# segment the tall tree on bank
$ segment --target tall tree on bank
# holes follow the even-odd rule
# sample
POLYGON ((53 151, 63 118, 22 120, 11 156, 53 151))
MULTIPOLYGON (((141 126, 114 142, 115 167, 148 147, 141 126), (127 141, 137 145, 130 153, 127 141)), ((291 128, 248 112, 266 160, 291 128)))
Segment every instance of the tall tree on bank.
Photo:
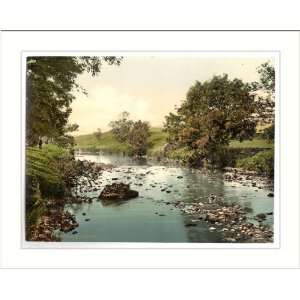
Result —
POLYGON ((135 122, 129 118, 130 114, 125 111, 119 115, 118 119, 110 122, 109 125, 112 129, 112 133, 117 140, 121 143, 127 143, 131 146, 132 154, 136 156, 142 156, 146 154, 148 145, 148 138, 150 135, 150 126, 148 122, 139 120, 135 122))
POLYGON ((179 146, 183 146, 188 148, 192 154, 192 158, 193 162, 201 163, 204 159, 213 164, 222 157, 222 152, 231 139, 237 139, 241 141, 252 137, 255 133, 256 122, 253 116, 255 112, 254 96, 251 93, 251 86, 238 79, 230 80, 226 74, 222 76, 215 76, 211 79, 202 83, 198 81, 189 89, 186 98, 183 102, 180 107, 176 108, 176 114, 171 114, 166 117, 165 129, 169 134, 169 138, 171 142, 175 143, 179 146))
POLYGON ((274 124, 275 118, 275 68, 269 61, 260 65, 257 69, 259 76, 259 81, 252 83, 253 92, 256 96, 256 103, 257 109, 256 107, 258 121, 263 125, 266 124, 274 124))
POLYGON ((118 119, 110 122, 109 125, 112 129, 112 133, 116 138, 119 142, 123 143, 127 141, 128 139, 129 134, 132 128, 134 122, 133 121, 129 119, 130 114, 126 110, 119 115, 118 119))
POLYGON ((144 121, 139 120, 135 122, 134 122, 132 127, 128 135, 128 142, 131 146, 132 147, 133 155, 138 156, 142 156, 146 154, 148 145, 148 138, 150 135, 150 127, 149 123, 144 121))
POLYGON ((26 84, 26 107, 27 111, 26 118, 26 141, 29 146, 37 145, 41 138, 55 139, 56 140, 64 136, 70 129, 68 123, 68 119, 72 111, 71 104, 75 97, 72 92, 76 90, 86 93, 83 87, 79 86, 76 81, 78 75, 87 72, 94 76, 98 75, 101 71, 101 67, 104 62, 110 65, 119 65, 122 58, 111 56, 98 57, 94 56, 70 57, 49 57, 37 56, 37 57, 27 57, 26 84))
POLYGON ((98 141, 99 140, 100 140, 102 136, 102 130, 99 128, 98 127, 95 133, 94 131, 94 135, 98 141))

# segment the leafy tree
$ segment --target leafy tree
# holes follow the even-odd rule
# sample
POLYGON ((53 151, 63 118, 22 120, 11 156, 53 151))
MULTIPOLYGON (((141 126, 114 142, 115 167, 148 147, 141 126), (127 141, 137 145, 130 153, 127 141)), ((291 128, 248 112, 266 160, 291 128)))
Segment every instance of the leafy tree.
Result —
POLYGON ((31 146, 36 145, 42 137, 51 138, 57 138, 65 135, 67 126, 68 118, 72 111, 71 104, 75 98, 73 91, 79 91, 86 92, 76 81, 78 75, 87 72, 94 76, 98 75, 104 62, 110 65, 119 65, 122 59, 112 56, 106 56, 100 57, 92 56, 70 57, 55 57, 33 56, 27 58, 26 83, 26 107, 27 111, 26 120, 26 132, 27 144, 31 146))
POLYGON ((275 91, 275 69, 273 65, 269 62, 267 62, 260 65, 257 70, 260 76, 260 80, 257 84, 257 87, 267 91, 271 93, 274 93, 275 91))
POLYGON ((95 133, 94 131, 94 136, 95 136, 97 140, 101 140, 100 139, 102 135, 102 132, 100 128, 99 127, 95 133))
MULTIPOLYGON (((238 79, 230 80, 226 74, 222 76, 215 76, 210 80, 202 83, 197 81, 189 90, 187 94, 186 99, 177 110, 177 117, 172 116, 171 120, 176 120, 175 124, 181 124, 176 127, 178 131, 174 133, 172 129, 165 125, 165 129, 169 132, 171 136, 178 136, 178 145, 184 146, 193 151, 193 160, 203 160, 204 158, 212 163, 215 163, 216 158, 224 152, 224 146, 228 146, 230 139, 237 139, 241 141, 252 137, 255 133, 256 121, 252 118, 255 111, 254 97, 251 93, 251 87, 238 79)), ((166 124, 170 123, 170 114, 166 124)))
POLYGON ((262 124, 274 124, 275 118, 275 67, 269 62, 267 62, 262 64, 258 67, 257 71, 259 75, 259 81, 252 83, 252 87, 253 91, 256 96, 256 106, 257 120, 262 124))
POLYGON ((133 121, 129 119, 129 115, 131 115, 127 112, 125 111, 123 112, 122 112, 117 120, 113 121, 110 122, 109 125, 112 129, 112 132, 113 134, 119 142, 123 142, 127 141, 128 137, 133 125, 133 121))
POLYGON ((170 143, 178 143, 179 139, 179 133, 182 128, 182 127, 184 124, 182 120, 182 117, 178 114, 170 113, 164 118, 166 119, 163 130, 168 133, 167 141, 170 143))
POLYGON ((73 132, 78 130, 79 129, 79 125, 76 123, 72 123, 74 124, 67 124, 67 126, 66 126, 64 131, 67 132, 73 132))
POLYGON ((273 123, 272 125, 264 129, 262 133, 262 137, 270 142, 273 142, 275 138, 275 126, 273 123))
POLYGON ((150 127, 148 122, 144 122, 140 120, 139 120, 135 122, 134 122, 132 127, 128 135, 128 143, 132 146, 133 152, 134 155, 141 156, 146 154, 148 143, 148 138, 150 135, 150 127))

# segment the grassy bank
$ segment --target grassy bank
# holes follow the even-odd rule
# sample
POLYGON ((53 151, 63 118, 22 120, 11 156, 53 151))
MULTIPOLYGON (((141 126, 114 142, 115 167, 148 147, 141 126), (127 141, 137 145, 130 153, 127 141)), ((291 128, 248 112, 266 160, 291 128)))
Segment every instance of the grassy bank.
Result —
POLYGON ((63 148, 50 144, 44 144, 41 150, 39 147, 27 147, 26 152, 26 175, 33 177, 40 181, 42 180, 53 184, 61 181, 58 165, 59 165, 60 161, 71 158, 69 151, 63 148))
POLYGON ((254 149, 252 148, 259 149, 269 149, 273 148, 273 143, 271 143, 264 139, 256 139, 258 138, 251 140, 246 140, 242 142, 237 141, 235 140, 231 141, 229 146, 230 148, 239 149, 244 149, 249 148, 254 149))
POLYGON ((30 226, 35 225, 40 218, 40 217, 44 215, 46 210, 46 200, 50 198, 59 198, 64 196, 65 192, 65 188, 62 167, 67 162, 72 160, 72 156, 68 150, 51 144, 43 145, 42 150, 38 147, 27 147, 26 150, 26 234, 28 239, 30 226))
MULTIPOLYGON (((101 138, 97 139, 93 134, 82 135, 75 137, 76 144, 75 148, 85 151, 95 152, 102 151, 110 153, 122 153, 129 154, 131 150, 130 145, 126 143, 119 143, 110 131, 102 134, 101 138)), ((167 135, 161 128, 151 128, 150 133, 149 142, 148 155, 153 156, 157 155, 163 151, 163 148, 166 143, 167 135)), ((268 142, 267 140, 257 138, 252 140, 248 140, 241 142, 234 140, 230 142, 229 148, 236 149, 269 149, 273 148, 273 144, 268 142)), ((184 148, 174 152, 180 152, 173 155, 177 156, 182 156, 178 153, 184 152, 184 148)))
MULTIPOLYGON (((97 139, 94 134, 82 135, 75 137, 76 144, 75 149, 79 149, 83 151, 92 152, 97 152, 102 151, 108 153, 112 153, 121 154, 119 153, 130 154, 131 152, 131 146, 127 143, 119 143, 110 131, 102 134, 101 138, 97 139)), ((150 136, 148 140, 149 143, 148 154, 154 156, 159 154, 163 149, 164 144, 165 146, 167 134, 163 132, 160 128, 151 128, 150 132, 150 136)))
MULTIPOLYGON (((242 167, 246 169, 257 171, 262 174, 265 173, 272 176, 273 152, 274 144, 264 139, 255 138, 252 140, 247 140, 240 142, 235 140, 231 141, 227 150, 224 158, 226 166, 237 167, 242 167)), ((99 140, 93 134, 83 135, 75 137, 76 145, 76 149, 89 152, 97 152, 102 151, 108 153, 120 153, 130 155, 131 151, 130 145, 126 143, 122 143, 118 142, 111 132, 104 132, 99 140)), ((151 128, 150 132, 150 136, 148 140, 149 144, 147 155, 152 156, 159 156, 162 154, 164 146, 167 142, 167 134, 160 128, 151 128)), ((172 159, 178 160, 186 163, 191 159, 192 152, 184 147, 167 152, 167 156, 172 159)))

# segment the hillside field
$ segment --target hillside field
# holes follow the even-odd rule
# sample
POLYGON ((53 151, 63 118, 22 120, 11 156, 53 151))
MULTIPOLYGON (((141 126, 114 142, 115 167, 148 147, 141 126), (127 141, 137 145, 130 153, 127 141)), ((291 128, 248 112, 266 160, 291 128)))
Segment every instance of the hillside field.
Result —
MULTIPOLYGON (((126 143, 122 143, 118 142, 111 132, 109 131, 103 133, 100 139, 98 139, 92 134, 82 135, 75 137, 76 146, 75 148, 83 151, 96 152, 101 151, 109 153, 119 153, 130 154, 131 150, 130 145, 126 143)), ((167 133, 163 132, 161 128, 151 128, 150 133, 151 134, 148 141, 149 142, 148 155, 152 156, 156 156, 162 151, 167 139, 167 133)), ((265 140, 256 138, 252 140, 247 140, 242 142, 236 141, 231 141, 229 148, 239 148, 243 149, 250 148, 264 149, 268 149, 273 147, 273 143, 269 143, 265 140)))

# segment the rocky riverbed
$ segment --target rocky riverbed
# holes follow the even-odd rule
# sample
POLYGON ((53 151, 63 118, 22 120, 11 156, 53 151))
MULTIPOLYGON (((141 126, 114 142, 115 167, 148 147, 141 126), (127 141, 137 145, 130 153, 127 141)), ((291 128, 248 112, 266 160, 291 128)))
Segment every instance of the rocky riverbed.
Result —
POLYGON ((62 199, 44 199, 45 203, 44 213, 37 223, 30 228, 30 241, 61 241, 57 235, 57 230, 65 233, 72 231, 73 235, 77 233, 74 229, 79 226, 74 215, 64 209, 66 204, 75 204, 92 203, 93 199, 87 195, 88 193, 96 189, 98 190, 96 182, 104 170, 110 170, 113 166, 109 164, 96 163, 85 160, 83 161, 77 161, 74 169, 70 173, 70 179, 72 179, 72 190, 62 199), (78 178, 76 178, 75 174, 79 174, 78 178))
POLYGON ((225 168, 224 170, 223 179, 228 182, 236 183, 240 184, 244 186, 250 186, 256 189, 256 190, 266 188, 273 190, 273 186, 274 182, 273 180, 264 176, 260 176, 254 171, 245 170, 241 168, 225 168))
MULTIPOLYGON (((235 243, 268 243, 273 241, 273 229, 269 220, 273 213, 272 205, 269 209, 261 209, 251 208, 252 202, 257 195, 265 197, 259 201, 255 200, 256 205, 261 206, 267 198, 272 199, 273 195, 272 182, 252 172, 235 169, 226 169, 221 178, 218 173, 176 167, 143 165, 139 166, 132 165, 113 167, 114 163, 93 162, 84 160, 79 163, 82 172, 72 189, 72 194, 60 201, 47 200, 47 212, 31 230, 32 241, 54 241, 65 240, 65 236, 74 236, 78 240, 82 240, 83 229, 86 228, 88 235, 92 236, 94 230, 98 230, 95 224, 100 227, 101 236, 93 241, 107 241, 105 237, 107 232, 101 230, 107 226, 111 226, 109 230, 110 234, 107 238, 117 241, 121 241, 120 237, 125 241, 133 241, 144 240, 143 236, 139 237, 137 230, 144 232, 141 224, 157 216, 160 221, 153 221, 156 227, 144 234, 161 230, 165 231, 168 222, 179 222, 176 226, 170 225, 170 230, 180 230, 183 238, 184 232, 181 226, 187 230, 204 230, 204 225, 208 241, 215 235, 220 236, 222 242, 235 243), (126 208, 134 208, 139 206, 139 215, 130 213, 127 220, 126 208), (79 213, 69 208, 75 205, 79 206, 79 213), (111 218, 104 216, 105 210, 111 213, 111 218), (94 208, 94 212, 83 209, 90 206, 94 208), (114 199, 107 200, 107 195, 114 195, 114 199), (119 236, 118 232, 113 230, 120 230, 120 236, 114 240, 113 235, 119 236), (180 214, 185 221, 180 226, 180 214), (141 223, 133 223, 137 216, 141 223), (128 198, 134 198, 127 203, 128 198), (237 195, 235 191, 241 191, 237 195), (248 191, 245 195, 243 190, 248 191), (133 235, 127 237, 128 233, 133 235), (124 221, 127 225, 123 226, 124 221)), ((176 232, 172 232, 175 241, 177 241, 176 232)), ((145 240, 153 241, 153 237, 149 236, 145 240)), ((169 238, 170 234, 161 241, 169 238)), ((182 240, 178 236, 178 241, 182 240)))
POLYGON ((269 226, 262 224, 266 217, 262 214, 257 215, 256 218, 260 225, 254 225, 247 216, 247 210, 239 205, 237 204, 228 204, 222 199, 212 194, 206 199, 203 202, 185 203, 181 201, 175 203, 174 206, 180 209, 183 213, 191 216, 192 218, 191 223, 186 224, 186 226, 195 226, 199 220, 204 220, 210 225, 209 230, 214 231, 218 231, 222 233, 225 242, 249 242, 253 243, 262 242, 273 242, 273 232, 269 226))

